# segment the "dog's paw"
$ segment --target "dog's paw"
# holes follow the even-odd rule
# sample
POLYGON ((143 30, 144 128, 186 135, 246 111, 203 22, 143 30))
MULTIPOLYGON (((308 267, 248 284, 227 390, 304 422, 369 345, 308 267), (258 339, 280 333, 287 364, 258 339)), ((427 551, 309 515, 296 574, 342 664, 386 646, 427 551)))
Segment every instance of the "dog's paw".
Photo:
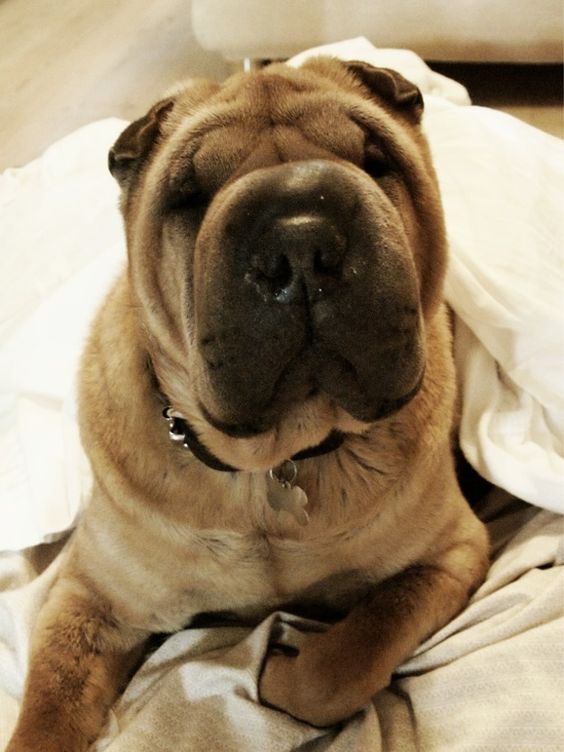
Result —
POLYGON ((86 743, 82 746, 76 746, 71 742, 62 742, 56 739, 41 735, 39 739, 32 738, 32 735, 19 735, 12 738, 5 752, 86 752, 87 747, 86 743))
POLYGON ((40 720, 34 719, 33 724, 19 724, 4 752, 87 752, 95 738, 89 738, 61 725, 57 728, 50 726, 40 728, 40 720))
POLYGON ((388 677, 374 687, 374 676, 365 671, 351 671, 351 661, 345 645, 339 645, 333 638, 332 630, 324 634, 305 634, 297 655, 271 654, 266 658, 259 684, 259 694, 263 703, 289 714, 297 719, 319 727, 329 726, 345 720, 368 705, 373 694, 388 683, 388 677))

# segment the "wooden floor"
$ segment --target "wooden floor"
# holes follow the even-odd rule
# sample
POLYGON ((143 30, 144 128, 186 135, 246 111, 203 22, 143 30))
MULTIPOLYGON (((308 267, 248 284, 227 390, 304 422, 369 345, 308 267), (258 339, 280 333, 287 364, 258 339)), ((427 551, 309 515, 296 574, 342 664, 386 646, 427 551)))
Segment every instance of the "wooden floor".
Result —
MULTIPOLYGON (((190 0, 41 0, 0 0, 0 169, 23 164, 37 156, 52 142, 85 123, 108 116, 116 116, 131 119, 139 115, 172 83, 186 75, 204 76, 220 80, 232 70, 220 57, 199 48, 190 29, 190 0)), ((500 107, 556 135, 562 135, 562 77, 560 68, 532 68, 488 66, 440 66, 442 70, 467 84, 476 103, 500 107)))
POLYGON ((172 82, 189 75, 210 77, 221 81, 230 70, 219 56, 207 53, 197 46, 190 29, 190 3, 185 0, 49 0, 0 0, 0 168, 20 165, 39 155, 47 145, 83 124, 103 117, 116 116, 131 119, 143 113, 172 82))

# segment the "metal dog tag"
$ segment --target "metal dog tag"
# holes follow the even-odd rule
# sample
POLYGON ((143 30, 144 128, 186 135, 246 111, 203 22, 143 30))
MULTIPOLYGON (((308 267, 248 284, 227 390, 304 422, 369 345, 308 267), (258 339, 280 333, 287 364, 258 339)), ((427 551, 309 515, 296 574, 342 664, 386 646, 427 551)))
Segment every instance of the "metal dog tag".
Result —
POLYGON ((301 526, 306 526, 309 521, 309 516, 305 508, 308 502, 307 494, 298 485, 293 485, 297 476, 297 468, 295 462, 288 460, 276 468, 271 469, 267 476, 267 496, 270 507, 276 511, 285 511, 291 514, 301 526))

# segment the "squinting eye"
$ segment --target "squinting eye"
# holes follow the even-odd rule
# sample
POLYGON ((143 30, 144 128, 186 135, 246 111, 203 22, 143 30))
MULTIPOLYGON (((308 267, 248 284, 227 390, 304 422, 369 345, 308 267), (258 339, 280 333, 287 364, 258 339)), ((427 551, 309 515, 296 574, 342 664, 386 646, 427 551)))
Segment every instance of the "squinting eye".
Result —
POLYGON ((193 174, 177 179, 170 179, 166 196, 166 209, 170 211, 183 211, 191 209, 199 209, 209 203, 209 197, 200 187, 193 174))
POLYGON ((192 209, 200 209, 205 208, 209 202, 209 197, 204 194, 203 192, 195 190, 189 191, 177 191, 170 194, 167 198, 166 205, 168 210, 173 211, 180 211, 192 209))
POLYGON ((185 163, 178 167, 176 171, 169 175, 164 196, 165 204, 165 209, 172 212, 194 209, 200 209, 208 204, 210 199, 206 191, 202 190, 200 183, 191 163, 185 163))
POLYGON ((379 149, 369 146, 366 150, 364 160, 363 168, 373 179, 378 180, 388 175, 391 171, 391 165, 387 156, 379 149))

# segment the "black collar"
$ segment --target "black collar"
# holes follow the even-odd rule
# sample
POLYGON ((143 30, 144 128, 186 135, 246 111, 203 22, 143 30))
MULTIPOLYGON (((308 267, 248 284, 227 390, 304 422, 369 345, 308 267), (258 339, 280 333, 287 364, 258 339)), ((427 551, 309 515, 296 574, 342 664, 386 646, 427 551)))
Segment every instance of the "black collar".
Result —
MULTIPOLYGON (((179 443, 191 451, 194 456, 211 469, 224 472, 238 472, 238 469, 223 462, 209 451, 201 441, 194 430, 185 418, 174 411, 169 405, 162 412, 169 425, 169 435, 172 441, 179 443)), ((322 455, 335 450, 343 443, 345 436, 342 432, 334 430, 319 444, 305 449, 293 455, 290 459, 296 461, 322 455)))

